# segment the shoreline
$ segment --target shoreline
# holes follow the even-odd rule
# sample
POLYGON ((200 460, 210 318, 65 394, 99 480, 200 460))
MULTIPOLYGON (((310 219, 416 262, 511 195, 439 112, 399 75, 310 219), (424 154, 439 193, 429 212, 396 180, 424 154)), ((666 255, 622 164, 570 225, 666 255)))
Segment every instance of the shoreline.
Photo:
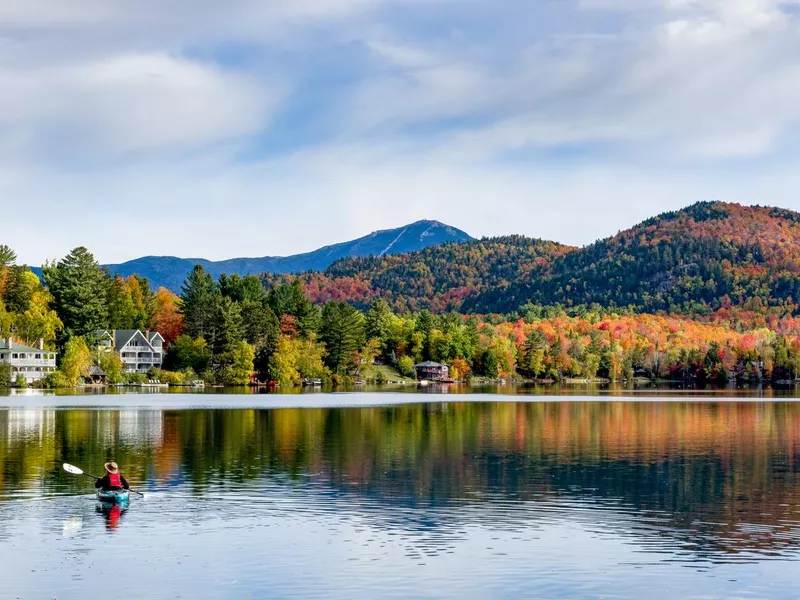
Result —
POLYGON ((133 391, 115 394, 59 394, 49 390, 32 390, 0 396, 0 409, 66 409, 77 408, 123 410, 155 409, 160 410, 230 409, 359 408, 421 404, 490 403, 550 404, 561 403, 721 403, 800 403, 800 396, 773 394, 776 390, 767 388, 762 390, 734 389, 689 390, 685 389, 625 389, 597 390, 589 394, 582 390, 574 390, 581 393, 568 393, 524 394, 461 390, 451 393, 439 393, 386 390, 290 393, 236 393, 233 389, 223 393, 145 393, 133 391))

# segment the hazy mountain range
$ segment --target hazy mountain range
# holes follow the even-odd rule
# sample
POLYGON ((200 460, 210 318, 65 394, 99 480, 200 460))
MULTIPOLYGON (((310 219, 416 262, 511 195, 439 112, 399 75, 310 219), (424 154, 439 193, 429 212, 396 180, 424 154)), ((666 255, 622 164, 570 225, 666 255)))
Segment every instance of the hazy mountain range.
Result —
POLYGON ((240 275, 269 273, 282 274, 323 270, 339 259, 350 257, 380 256, 407 253, 450 242, 464 242, 474 239, 465 232, 437 221, 421 220, 399 228, 374 232, 361 238, 328 246, 306 253, 282 257, 237 258, 220 261, 212 261, 200 258, 180 258, 172 256, 148 256, 132 260, 121 264, 107 265, 110 272, 125 277, 134 274, 148 278, 154 290, 161 285, 178 293, 186 276, 196 264, 201 265, 216 278, 223 273, 240 275))

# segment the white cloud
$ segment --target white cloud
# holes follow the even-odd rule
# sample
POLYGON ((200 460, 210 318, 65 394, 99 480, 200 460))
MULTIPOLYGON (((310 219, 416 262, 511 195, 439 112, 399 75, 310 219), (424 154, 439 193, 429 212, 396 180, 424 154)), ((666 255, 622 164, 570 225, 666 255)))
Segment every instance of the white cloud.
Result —
POLYGON ((780 150, 779 143, 795 136, 800 107, 795 101, 800 75, 793 58, 800 50, 800 29, 796 15, 782 9, 786 4, 775 0, 699 0, 692 2, 671 0, 659 9, 650 4, 649 20, 627 19, 628 13, 643 11, 624 2, 582 3, 583 11, 614 8, 625 15, 614 34, 573 36, 569 31, 553 31, 551 36, 500 53, 463 52, 457 44, 443 45, 441 40, 414 45, 380 41, 369 46, 393 67, 362 84, 349 111, 361 126, 425 124, 444 118, 478 117, 472 123, 460 124, 456 131, 433 137, 436 144, 460 155, 488 158, 527 147, 541 149, 580 144, 611 144, 621 156, 683 162, 768 155, 780 150))
POLYGON ((250 77, 223 71, 211 65, 164 55, 152 54, 115 56, 91 63, 43 68, 31 71, 0 68, 0 137, 7 151, 29 153, 32 157, 52 156, 54 151, 106 160, 120 154, 188 147, 231 139, 261 130, 279 97, 279 89, 264 89, 250 77))

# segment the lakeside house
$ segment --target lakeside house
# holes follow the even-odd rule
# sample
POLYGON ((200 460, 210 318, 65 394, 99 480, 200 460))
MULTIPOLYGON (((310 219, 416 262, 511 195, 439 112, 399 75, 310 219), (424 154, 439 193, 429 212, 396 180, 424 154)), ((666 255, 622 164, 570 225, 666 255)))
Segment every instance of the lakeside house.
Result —
POLYGON ((6 364, 11 366, 11 378, 13 383, 19 376, 23 376, 28 384, 39 381, 52 372, 56 371, 56 351, 45 350, 43 339, 39 339, 35 348, 15 342, 12 337, 0 340, 0 364, 6 364))
POLYGON ((437 381, 445 381, 449 379, 449 367, 446 365, 432 361, 426 361, 415 365, 416 376, 418 380, 437 381))
POLYGON ((161 368, 163 360, 164 344, 164 339, 158 331, 127 330, 101 330, 94 333, 99 351, 109 352, 113 350, 119 354, 126 372, 146 372, 153 368, 161 368))

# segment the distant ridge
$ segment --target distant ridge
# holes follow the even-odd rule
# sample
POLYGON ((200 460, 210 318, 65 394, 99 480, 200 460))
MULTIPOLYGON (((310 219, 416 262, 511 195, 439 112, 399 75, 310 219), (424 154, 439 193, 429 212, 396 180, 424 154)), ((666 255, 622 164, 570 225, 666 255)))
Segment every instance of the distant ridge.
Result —
POLYGON ((180 258, 172 256, 147 256, 119 264, 107 265, 110 272, 125 277, 134 274, 148 278, 153 289, 162 286, 178 293, 185 278, 195 265, 201 265, 216 278, 224 273, 241 275, 266 273, 283 274, 298 273, 311 270, 321 271, 342 258, 392 255, 412 252, 447 243, 471 241, 473 238, 463 231, 435 220, 421 220, 399 228, 376 231, 366 236, 354 240, 323 247, 311 252, 283 257, 237 258, 220 261, 211 261, 199 258, 180 258))

